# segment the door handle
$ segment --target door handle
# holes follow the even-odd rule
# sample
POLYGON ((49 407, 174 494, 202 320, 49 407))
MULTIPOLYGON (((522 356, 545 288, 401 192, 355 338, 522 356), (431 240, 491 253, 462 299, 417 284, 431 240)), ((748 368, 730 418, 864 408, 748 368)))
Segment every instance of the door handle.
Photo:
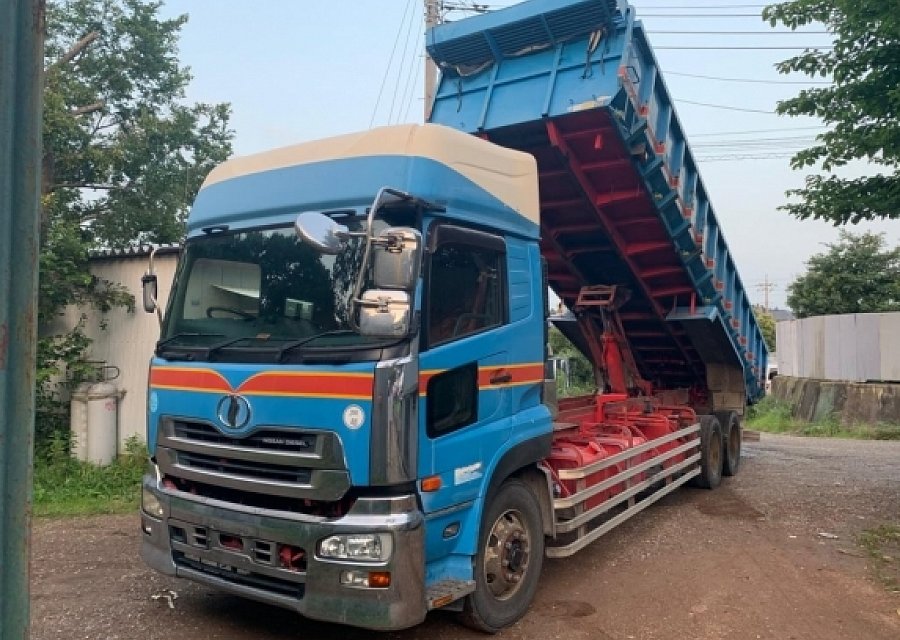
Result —
POLYGON ((490 384, 502 384, 507 383, 512 381, 512 377, 511 373, 507 372, 498 372, 492 376, 489 380, 490 384))

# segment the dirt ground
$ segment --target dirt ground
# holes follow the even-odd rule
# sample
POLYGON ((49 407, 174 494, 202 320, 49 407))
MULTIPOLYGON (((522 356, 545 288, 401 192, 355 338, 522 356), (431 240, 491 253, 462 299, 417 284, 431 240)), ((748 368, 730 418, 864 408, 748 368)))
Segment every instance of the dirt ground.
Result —
MULTIPOLYGON (((900 636, 900 598, 874 579, 866 553, 854 542, 859 531, 886 523, 900 523, 900 442, 882 442, 806 439, 762 434, 760 442, 747 442, 741 472, 714 491, 681 489, 569 559, 546 561, 538 595, 528 615, 497 638, 636 640, 695 639, 899 640, 900 636)), ((248 639, 341 638, 345 640, 373 637, 371 632, 307 621, 289 612, 224 595, 201 586, 160 576, 145 568, 138 556, 138 517, 128 516, 38 520, 34 526, 32 576, 32 636, 33 640, 118 638, 132 640, 185 638, 248 639), (171 609, 163 599, 150 599, 163 589, 174 589, 179 596, 171 609)), ((380 637, 419 640, 486 637, 457 626, 451 613, 433 612, 420 627, 380 637)))

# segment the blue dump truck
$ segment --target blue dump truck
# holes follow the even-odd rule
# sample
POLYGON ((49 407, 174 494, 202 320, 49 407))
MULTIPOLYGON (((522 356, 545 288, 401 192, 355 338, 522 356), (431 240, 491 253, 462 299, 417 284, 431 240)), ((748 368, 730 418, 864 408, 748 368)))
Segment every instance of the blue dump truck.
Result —
MULTIPOLYGON (((380 128, 229 160, 209 174, 190 212, 186 240, 149 373, 147 438, 151 459, 142 494, 142 556, 151 568, 294 611, 310 618, 381 630, 412 627, 434 608, 456 610, 466 624, 492 633, 525 615, 538 584, 543 558, 569 556, 684 483, 713 488, 740 468, 741 414, 762 392, 767 349, 635 9, 614 0, 531 0, 504 10, 437 27, 428 33, 428 51, 443 71, 429 124, 380 128), (549 286, 573 314, 560 327, 590 359, 596 372, 596 393, 557 400, 553 381, 546 378, 549 286)), ((144 278, 144 307, 159 313, 153 269, 144 278)))

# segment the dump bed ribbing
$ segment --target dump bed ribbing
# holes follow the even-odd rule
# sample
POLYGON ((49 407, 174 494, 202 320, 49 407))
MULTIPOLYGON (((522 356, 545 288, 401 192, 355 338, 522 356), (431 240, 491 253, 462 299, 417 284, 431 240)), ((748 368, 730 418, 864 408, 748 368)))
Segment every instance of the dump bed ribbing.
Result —
POLYGON ((428 52, 443 70, 429 121, 477 134, 503 146, 530 152, 537 158, 540 177, 542 252, 548 263, 550 287, 571 307, 583 285, 622 284, 631 291, 631 298, 621 309, 621 320, 642 375, 660 388, 712 389, 708 368, 715 363, 742 373, 747 396, 751 401, 761 396, 767 353, 762 335, 643 28, 632 7, 618 0, 530 0, 503 10, 441 25, 428 32, 428 52))

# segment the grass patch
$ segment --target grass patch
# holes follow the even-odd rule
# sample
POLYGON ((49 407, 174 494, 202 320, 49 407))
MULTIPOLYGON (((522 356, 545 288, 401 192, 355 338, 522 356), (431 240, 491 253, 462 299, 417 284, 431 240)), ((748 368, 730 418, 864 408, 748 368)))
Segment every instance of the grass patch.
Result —
POLYGON ((877 580, 883 584, 886 589, 892 592, 900 593, 900 526, 892 524, 887 524, 863 531, 858 537, 858 543, 865 550, 869 557, 869 564, 877 580))
POLYGON ((139 506, 141 479, 146 468, 147 454, 146 448, 136 437, 126 442, 126 452, 108 467, 101 467, 71 459, 63 442, 52 444, 47 452, 36 457, 34 469, 34 515, 39 516, 65 516, 122 513, 136 512, 139 506))
POLYGON ((807 436, 822 437, 886 440, 900 440, 900 425, 880 424, 861 424, 850 426, 842 425, 836 416, 832 415, 819 422, 809 423, 792 417, 790 405, 779 401, 770 396, 749 408, 745 424, 746 428, 765 432, 807 436))

